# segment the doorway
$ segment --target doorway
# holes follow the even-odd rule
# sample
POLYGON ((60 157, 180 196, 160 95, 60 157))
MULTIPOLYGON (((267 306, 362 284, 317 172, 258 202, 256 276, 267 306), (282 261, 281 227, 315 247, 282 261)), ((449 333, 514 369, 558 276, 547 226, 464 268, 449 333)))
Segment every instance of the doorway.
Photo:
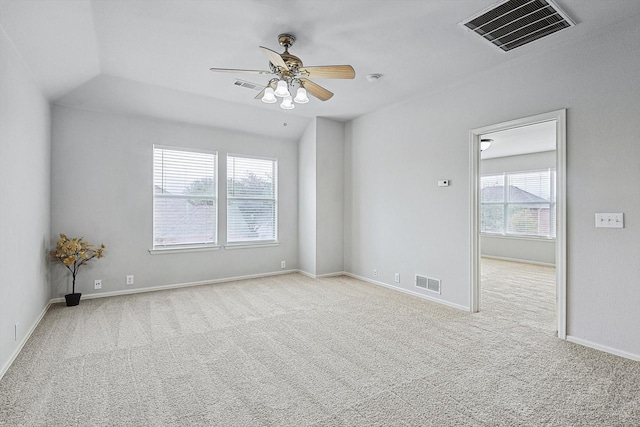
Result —
MULTIPOLYGON (((470 132, 471 194, 471 271, 470 309, 472 313, 482 309, 481 300, 481 232, 497 230, 501 233, 531 233, 534 226, 543 232, 545 224, 523 221, 522 218, 533 218, 535 213, 542 219, 545 215, 545 206, 541 198, 537 204, 509 206, 505 203, 498 203, 494 206, 485 206, 484 216, 491 215, 491 210, 495 208, 495 218, 490 221, 481 222, 482 206, 481 148, 489 151, 485 146, 492 135, 517 134, 528 129, 554 128, 555 134, 555 170, 553 174, 549 171, 549 177, 556 183, 549 191, 555 194, 555 219, 548 215, 547 232, 555 231, 555 265, 556 313, 558 338, 566 339, 566 176, 566 109, 475 129, 470 132), (508 222, 506 216, 509 210, 516 212, 520 220, 508 222), (530 227, 523 231, 517 227, 530 227), (505 227, 498 230, 502 223, 505 227), (504 215, 499 212, 503 209, 504 215)), ((522 187, 510 186, 507 181, 495 185, 490 191, 498 193, 502 190, 505 194, 512 189, 523 197, 533 198, 522 187)), ((508 150, 516 150, 515 146, 501 148, 508 150)), ((497 156, 499 150, 497 144, 493 156, 497 156)), ((522 179, 521 175, 512 179, 522 179)), ((497 176, 490 179, 501 179, 497 176)))

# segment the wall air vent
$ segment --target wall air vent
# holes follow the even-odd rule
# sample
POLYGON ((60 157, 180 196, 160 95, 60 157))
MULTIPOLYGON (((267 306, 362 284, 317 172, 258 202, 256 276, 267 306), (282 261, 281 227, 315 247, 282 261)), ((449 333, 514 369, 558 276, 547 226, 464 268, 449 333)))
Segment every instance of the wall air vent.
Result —
POLYGON ((264 87, 264 85, 261 86, 253 83, 238 79, 236 79, 234 83, 234 85, 239 86, 258 91, 261 91, 264 87))
POLYGON ((416 287, 430 291, 439 294, 441 293, 440 288, 441 290, 441 280, 432 278, 426 276, 416 275, 416 279, 415 284, 416 287))
POLYGON ((503 51, 509 51, 561 30, 576 25, 552 0, 508 0, 501 2, 465 21, 461 24, 503 51))

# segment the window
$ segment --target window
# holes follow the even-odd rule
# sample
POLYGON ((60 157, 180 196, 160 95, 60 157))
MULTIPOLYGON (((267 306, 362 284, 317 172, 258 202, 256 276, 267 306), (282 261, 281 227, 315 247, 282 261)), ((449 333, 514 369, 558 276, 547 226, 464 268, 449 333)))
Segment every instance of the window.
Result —
POLYGON ((485 175, 481 177, 481 232, 486 233, 516 236, 528 236, 550 238, 555 238, 555 211, 556 207, 555 192, 555 170, 550 169, 541 171, 530 171, 485 175))
POLYGON ((201 246, 214 246, 217 241, 217 182, 216 178, 217 156, 215 152, 188 150, 154 146, 154 156, 153 197, 154 201, 153 224, 153 249, 201 246))
POLYGON ((232 155, 228 155, 227 160, 227 243, 275 242, 277 238, 277 160, 232 155))

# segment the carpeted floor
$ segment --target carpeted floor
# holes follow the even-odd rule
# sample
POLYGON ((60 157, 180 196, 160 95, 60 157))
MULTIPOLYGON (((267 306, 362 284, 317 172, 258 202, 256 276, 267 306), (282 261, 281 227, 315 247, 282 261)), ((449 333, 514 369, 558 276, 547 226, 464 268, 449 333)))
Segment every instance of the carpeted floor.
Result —
POLYGON ((346 277, 313 280, 298 274, 110 298, 84 300, 75 308, 53 305, 0 384, 0 425, 17 426, 513 426, 517 425, 640 426, 640 363, 561 341, 554 336, 554 269, 483 259, 482 313, 471 314, 346 277))

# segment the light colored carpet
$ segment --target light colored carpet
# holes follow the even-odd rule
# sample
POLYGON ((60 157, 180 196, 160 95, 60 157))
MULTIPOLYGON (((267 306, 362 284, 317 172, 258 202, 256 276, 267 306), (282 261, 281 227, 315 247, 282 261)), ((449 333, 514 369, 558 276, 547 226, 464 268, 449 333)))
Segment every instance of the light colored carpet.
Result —
POLYGON ((142 294, 82 301, 79 307, 52 306, 18 358, 0 382, 0 425, 21 426, 459 426, 541 425, 640 426, 640 364, 556 339, 554 329, 553 268, 528 266, 517 270, 512 263, 484 260, 483 265, 483 312, 474 315, 346 277, 313 280, 298 274, 142 294))

